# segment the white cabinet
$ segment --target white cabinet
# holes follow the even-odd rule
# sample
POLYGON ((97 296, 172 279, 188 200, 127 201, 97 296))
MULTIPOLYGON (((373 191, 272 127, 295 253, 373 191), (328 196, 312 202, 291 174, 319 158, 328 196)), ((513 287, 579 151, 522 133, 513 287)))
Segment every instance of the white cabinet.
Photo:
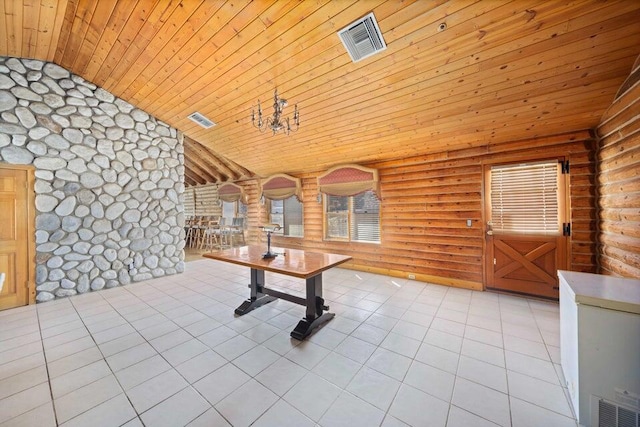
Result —
POLYGON ((640 329, 640 280, 627 279, 577 272, 559 271, 560 285, 560 307, 561 363, 571 401, 579 423, 586 427, 609 424, 600 417, 611 416, 605 412, 613 410, 614 424, 619 416, 630 416, 636 423, 628 425, 640 425, 640 329))

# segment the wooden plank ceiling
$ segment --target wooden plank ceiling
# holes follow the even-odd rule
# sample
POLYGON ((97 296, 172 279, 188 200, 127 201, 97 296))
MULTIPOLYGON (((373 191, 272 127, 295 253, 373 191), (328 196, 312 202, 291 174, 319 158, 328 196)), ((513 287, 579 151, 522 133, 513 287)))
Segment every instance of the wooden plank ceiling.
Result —
POLYGON ((640 51, 640 1, 559 1, 537 0, 491 1, 457 0, 294 0, 3 0, 0 5, 0 54, 52 61, 119 96, 184 132, 188 185, 241 179, 248 176, 319 171, 344 162, 363 163, 470 147, 488 147, 494 143, 595 128, 640 51), (389 48, 374 56, 353 64, 336 32, 373 10, 389 48), (301 123, 299 131, 288 136, 261 133, 251 125, 250 112, 260 98, 266 115, 272 114, 271 101, 275 87, 289 103, 284 115, 293 114, 292 104, 299 104, 301 123), (186 117, 197 110, 218 124, 210 129, 201 128, 186 117), (446 30, 438 31, 439 24, 446 23, 446 30))

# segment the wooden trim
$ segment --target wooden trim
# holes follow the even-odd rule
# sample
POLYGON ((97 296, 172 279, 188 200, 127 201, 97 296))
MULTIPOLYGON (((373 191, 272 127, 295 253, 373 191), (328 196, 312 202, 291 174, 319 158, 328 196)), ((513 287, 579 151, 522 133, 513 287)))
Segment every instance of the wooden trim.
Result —
MULTIPOLYGON (((563 189, 565 197, 561 198, 560 202, 559 210, 564 216, 559 220, 563 223, 569 223, 572 231, 569 233, 573 235, 574 221, 571 214, 571 164, 569 164, 569 172, 560 176, 558 182, 565 186, 563 189)), ((570 260, 572 260, 572 245, 571 243, 572 237, 570 236, 564 239, 560 239, 559 245, 565 248, 558 248, 558 256, 557 261, 559 266, 563 266, 564 270, 570 268, 570 260)), ((568 157, 563 157, 561 161, 569 161, 568 157)))
POLYGON ((488 281, 488 268, 487 264, 489 257, 493 258, 493 254, 488 254, 487 252, 490 248, 488 244, 487 233, 487 223, 489 215, 489 205, 486 201, 489 196, 488 189, 490 186, 489 171, 492 163, 482 162, 482 180, 481 192, 482 208, 481 206, 482 222, 481 229, 483 234, 482 243, 482 254, 481 258, 482 268, 482 277, 483 281, 482 291, 487 289, 486 285, 488 281))
POLYGON ((407 279, 409 275, 415 276, 415 279, 410 279, 430 283, 467 289, 481 291, 483 290, 483 284, 478 282, 444 277, 393 269, 380 268, 356 264, 351 261, 339 266, 342 268, 378 274, 407 279))
POLYGON ((36 214, 35 203, 35 167, 31 166, 28 166, 24 168, 27 170, 28 190, 28 198, 29 202, 28 209, 28 231, 31 238, 28 245, 29 267, 29 277, 28 281, 29 301, 30 305, 36 303, 36 282, 35 278, 36 272, 36 259, 35 224, 35 218, 36 214))
POLYGON ((35 216, 36 212, 35 205, 35 192, 34 188, 35 182, 35 167, 31 165, 17 165, 0 162, 0 168, 25 171, 27 175, 27 197, 28 201, 27 212, 28 220, 27 229, 27 233, 30 238, 27 243, 28 251, 28 260, 29 265, 27 277, 28 301, 29 305, 36 303, 36 285, 35 281, 36 267, 35 216))

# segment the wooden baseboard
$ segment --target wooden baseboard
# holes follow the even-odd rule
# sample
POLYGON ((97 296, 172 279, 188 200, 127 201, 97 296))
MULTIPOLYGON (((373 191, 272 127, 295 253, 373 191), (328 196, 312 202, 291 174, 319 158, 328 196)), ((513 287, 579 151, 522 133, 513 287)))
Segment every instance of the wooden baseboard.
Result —
POLYGON ((403 271, 399 270, 379 268, 349 263, 345 263, 339 267, 349 269, 361 271, 407 279, 410 275, 415 276, 415 280, 430 283, 454 287, 479 291, 484 291, 483 283, 443 277, 423 274, 403 271))

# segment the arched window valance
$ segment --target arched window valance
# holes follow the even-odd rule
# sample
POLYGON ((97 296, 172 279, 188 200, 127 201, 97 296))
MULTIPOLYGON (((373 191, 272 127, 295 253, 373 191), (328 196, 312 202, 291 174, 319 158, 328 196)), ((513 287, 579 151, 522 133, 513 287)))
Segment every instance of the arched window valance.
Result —
POLYGON ((283 200, 295 195, 300 202, 302 202, 302 198, 301 179, 293 177, 286 174, 276 174, 267 178, 261 182, 262 195, 267 199, 272 200, 283 200))
POLYGON ((234 202, 239 201, 244 204, 247 204, 247 200, 246 196, 242 187, 236 184, 232 183, 223 183, 218 188, 218 198, 226 202, 234 202))
POLYGON ((317 178, 319 191, 325 194, 337 196, 352 196, 368 190, 374 191, 380 200, 379 181, 378 170, 352 164, 334 167, 330 169, 325 173, 317 178))

